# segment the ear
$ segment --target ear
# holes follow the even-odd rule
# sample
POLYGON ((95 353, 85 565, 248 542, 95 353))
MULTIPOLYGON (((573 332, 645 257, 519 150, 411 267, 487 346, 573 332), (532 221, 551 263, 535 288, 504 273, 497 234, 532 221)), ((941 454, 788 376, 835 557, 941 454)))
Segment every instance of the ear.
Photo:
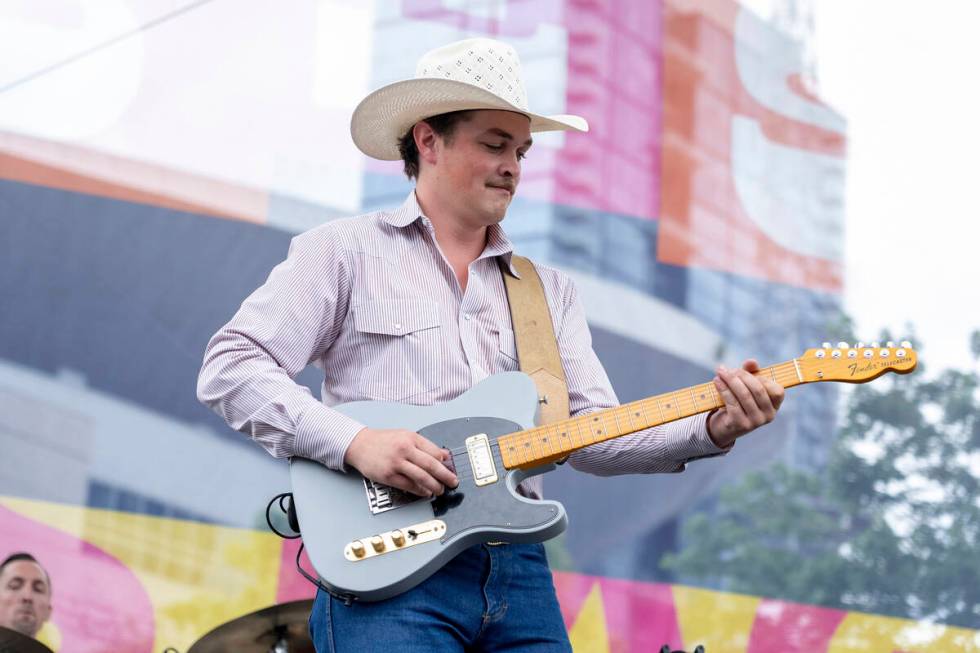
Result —
POLYGON ((433 165, 437 163, 439 149, 442 144, 442 140, 434 131, 428 123, 421 121, 414 125, 413 130, 413 135, 419 154, 420 164, 423 160, 427 165, 433 165))

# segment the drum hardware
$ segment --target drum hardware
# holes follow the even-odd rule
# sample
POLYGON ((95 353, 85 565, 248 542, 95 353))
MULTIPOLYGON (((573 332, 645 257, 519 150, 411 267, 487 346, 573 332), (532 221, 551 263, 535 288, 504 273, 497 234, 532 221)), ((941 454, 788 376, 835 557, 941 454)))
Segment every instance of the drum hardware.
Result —
MULTIPOLYGON (((241 616, 216 627, 192 644, 186 653, 316 653, 308 631, 308 621, 313 601, 309 599, 278 604, 241 616)), ((162 653, 178 653, 175 649, 169 648, 162 653)))

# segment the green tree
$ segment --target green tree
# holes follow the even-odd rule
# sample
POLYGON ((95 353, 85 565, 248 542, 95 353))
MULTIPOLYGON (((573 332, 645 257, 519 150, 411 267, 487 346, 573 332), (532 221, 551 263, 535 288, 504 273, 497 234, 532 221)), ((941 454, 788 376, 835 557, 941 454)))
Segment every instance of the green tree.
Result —
POLYGON ((661 564, 686 580, 718 585, 727 590, 825 606, 934 621, 971 628, 980 628, 980 395, 975 360, 980 357, 980 333, 971 335, 974 369, 948 370, 929 377, 922 368, 907 376, 890 375, 854 389, 850 395, 839 437, 827 467, 819 476, 777 466, 747 476, 721 492, 714 511, 693 515, 684 526, 683 551, 666 556, 661 564))

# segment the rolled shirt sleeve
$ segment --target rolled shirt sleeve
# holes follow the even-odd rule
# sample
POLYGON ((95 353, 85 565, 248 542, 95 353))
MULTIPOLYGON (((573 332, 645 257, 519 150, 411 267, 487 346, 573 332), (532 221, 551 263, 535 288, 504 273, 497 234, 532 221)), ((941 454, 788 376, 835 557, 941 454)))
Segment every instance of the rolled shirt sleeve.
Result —
POLYGON ((247 298, 233 318, 213 336, 207 346, 197 388, 197 399, 214 410, 233 428, 247 434, 276 458, 300 456, 318 461, 332 469, 344 470, 343 459, 348 446, 364 425, 323 404, 305 387, 294 382, 295 376, 324 352, 334 341, 347 313, 351 282, 349 261, 336 241, 314 230, 292 240, 287 258, 273 269, 266 282, 247 298))

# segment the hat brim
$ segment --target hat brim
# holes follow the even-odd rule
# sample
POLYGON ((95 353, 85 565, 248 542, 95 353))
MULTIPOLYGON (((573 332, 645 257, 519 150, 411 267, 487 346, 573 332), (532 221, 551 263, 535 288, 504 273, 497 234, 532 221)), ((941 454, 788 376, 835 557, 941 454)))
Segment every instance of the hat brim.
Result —
POLYGON ((380 160, 397 160, 401 158, 398 147, 399 140, 415 123, 426 118, 454 111, 487 109, 517 112, 530 118, 530 132, 571 130, 588 132, 588 123, 584 118, 576 115, 561 115, 543 116, 518 108, 493 93, 464 82, 431 78, 396 81, 373 92, 361 101, 353 113, 351 121, 351 135, 356 146, 367 155, 380 160))

